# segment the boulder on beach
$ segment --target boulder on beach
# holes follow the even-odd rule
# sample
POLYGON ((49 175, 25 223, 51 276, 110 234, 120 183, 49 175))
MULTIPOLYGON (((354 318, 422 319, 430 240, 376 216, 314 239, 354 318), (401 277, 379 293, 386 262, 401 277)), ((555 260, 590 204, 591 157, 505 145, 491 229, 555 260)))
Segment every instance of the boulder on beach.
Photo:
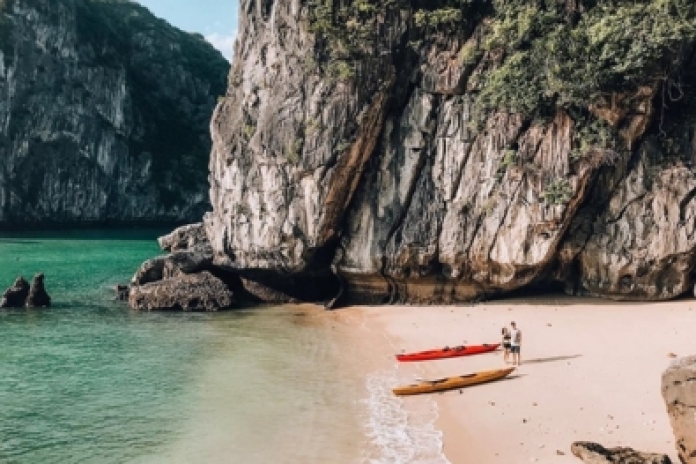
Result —
POLYGON ((46 290, 44 284, 44 273, 39 273, 34 276, 25 305, 27 307, 49 307, 51 304, 51 299, 46 290))
POLYGON ((131 308, 138 310, 169 310, 192 311, 216 311, 231 306, 234 301, 232 292, 220 279, 205 271, 200 273, 191 275, 183 274, 163 280, 142 285, 136 285, 131 287, 128 300, 131 308))
POLYGON ((662 379, 662 393, 675 437, 676 448, 680 459, 683 464, 696 464, 696 356, 690 356, 674 360, 663 374, 662 379))
POLYGON ((664 454, 660 454, 640 452, 626 447, 606 448, 597 443, 589 442, 574 442, 571 447, 572 453, 586 464, 672 464, 670 458, 664 454))
POLYGON ((23 276, 19 276, 11 287, 7 288, 3 293, 0 302, 0 307, 4 308, 11 307, 23 307, 29 294, 30 286, 23 276))

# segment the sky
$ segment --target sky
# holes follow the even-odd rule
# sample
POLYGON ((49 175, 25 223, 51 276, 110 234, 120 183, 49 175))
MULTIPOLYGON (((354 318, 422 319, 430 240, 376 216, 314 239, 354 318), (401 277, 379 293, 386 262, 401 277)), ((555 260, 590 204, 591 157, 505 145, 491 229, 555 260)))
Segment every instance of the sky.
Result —
POLYGON ((141 4, 148 8, 153 14, 166 20, 173 25, 185 31, 201 33, 206 39, 222 52, 229 61, 232 57, 233 45, 238 25, 238 18, 239 0, 136 0, 141 4))

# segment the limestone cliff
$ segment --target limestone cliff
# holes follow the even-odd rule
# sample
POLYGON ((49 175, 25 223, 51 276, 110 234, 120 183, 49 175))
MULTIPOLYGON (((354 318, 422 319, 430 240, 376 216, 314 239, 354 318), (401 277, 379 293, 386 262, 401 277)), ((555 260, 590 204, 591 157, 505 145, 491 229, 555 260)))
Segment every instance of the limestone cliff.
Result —
POLYGON ((696 7, 688 0, 633 1, 605 0, 388 0, 242 0, 240 32, 227 92, 213 114, 210 192, 213 209, 204 219, 216 266, 237 272, 247 281, 303 299, 329 299, 339 294, 341 302, 450 303, 498 295, 530 286, 564 285, 567 291, 623 299, 665 299, 680 295, 693 287, 696 250, 696 172, 692 164, 696 153, 696 90, 688 84, 696 74, 696 7), (336 285, 316 284, 316 278, 336 274, 336 285))
POLYGON ((0 0, 0 227, 15 227, 42 224, 186 221, 197 219, 208 209, 206 166, 210 149, 209 120, 218 96, 223 94, 230 63, 200 36, 186 33, 153 16, 146 8, 127 0, 0 0))

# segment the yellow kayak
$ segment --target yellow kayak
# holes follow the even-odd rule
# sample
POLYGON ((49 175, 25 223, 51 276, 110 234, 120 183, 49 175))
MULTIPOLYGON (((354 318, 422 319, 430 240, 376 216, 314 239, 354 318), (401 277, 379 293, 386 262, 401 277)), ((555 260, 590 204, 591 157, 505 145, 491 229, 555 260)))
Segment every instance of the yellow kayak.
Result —
POLYGON ((461 376, 450 377, 434 380, 424 380, 415 384, 393 388, 393 393, 397 395, 410 395, 456 389, 501 379, 507 376, 516 369, 510 368, 483 371, 461 376))

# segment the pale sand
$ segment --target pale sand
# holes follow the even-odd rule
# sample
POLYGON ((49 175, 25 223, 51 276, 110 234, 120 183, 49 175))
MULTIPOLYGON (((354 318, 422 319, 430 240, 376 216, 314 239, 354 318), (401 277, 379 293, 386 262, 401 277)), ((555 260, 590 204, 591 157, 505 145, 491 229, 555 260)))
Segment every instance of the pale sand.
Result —
MULTIPOLYGON (((416 351, 449 345, 499 342, 501 327, 514 319, 523 333, 522 365, 508 380, 428 396, 436 399, 441 414, 437 426, 444 432, 444 452, 453 464, 522 463, 533 462, 558 464, 581 462, 570 453, 571 442, 579 440, 595 441, 607 446, 629 446, 639 450, 666 453, 677 463, 673 437, 660 391, 662 373, 671 360, 670 352, 682 356, 696 353, 696 301, 688 300, 663 303, 613 303, 602 300, 557 298, 507 300, 471 306, 397 307, 391 306, 352 308, 341 310, 354 315, 377 336, 382 330, 397 351, 416 351)), ((399 363, 399 373, 406 383, 417 377, 434 378, 457 375, 504 366, 501 352, 425 363, 399 363)), ((423 397, 404 397, 405 407, 416 407, 423 397)), ((391 348, 375 339, 375 348, 380 351, 391 348)), ((393 353, 375 353, 379 359, 393 359, 393 353)))

